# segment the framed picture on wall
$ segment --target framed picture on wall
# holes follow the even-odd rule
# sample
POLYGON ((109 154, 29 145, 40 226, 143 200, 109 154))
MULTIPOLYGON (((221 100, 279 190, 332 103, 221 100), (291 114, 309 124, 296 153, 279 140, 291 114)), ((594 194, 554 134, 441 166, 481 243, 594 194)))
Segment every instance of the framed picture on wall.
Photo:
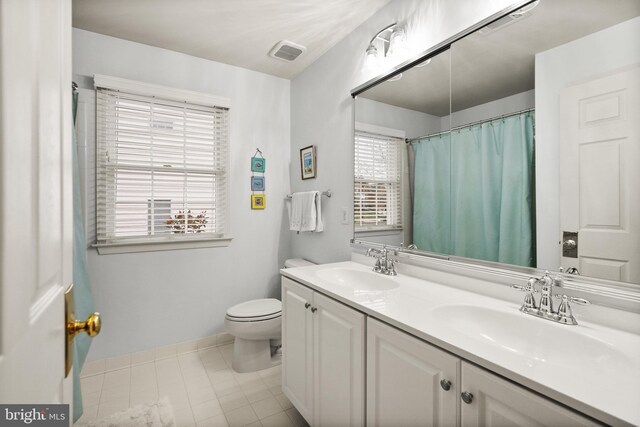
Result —
POLYGON ((254 209, 265 209, 266 205, 266 198, 264 194, 255 194, 251 196, 251 208, 254 209))
POLYGON ((265 171, 266 165, 266 161, 267 160, 262 157, 252 157, 251 160, 251 171, 256 172, 260 172, 264 173, 265 171))
POLYGON ((300 150, 301 176, 303 180, 307 179, 316 178, 316 146, 312 145, 300 150))
POLYGON ((251 191, 259 191, 263 192, 265 189, 265 177, 263 176, 252 176, 251 179, 251 191))

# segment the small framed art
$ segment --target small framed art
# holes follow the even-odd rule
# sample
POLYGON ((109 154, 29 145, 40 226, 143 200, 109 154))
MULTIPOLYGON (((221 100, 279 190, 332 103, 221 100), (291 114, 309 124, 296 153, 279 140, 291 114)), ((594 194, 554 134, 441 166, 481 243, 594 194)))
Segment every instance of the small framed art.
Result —
POLYGON ((263 192, 265 189, 265 177, 263 176, 252 176, 251 179, 251 191, 258 191, 263 192))
POLYGON ((255 194, 251 196, 251 208, 254 209, 265 209, 266 205, 266 196, 263 194, 255 194))
POLYGON ((316 177, 316 146, 313 145, 300 149, 301 175, 301 179, 310 179, 316 177))
POLYGON ((251 160, 251 171, 256 172, 260 172, 264 173, 265 171, 266 166, 265 165, 266 161, 267 160, 262 157, 252 157, 251 160))

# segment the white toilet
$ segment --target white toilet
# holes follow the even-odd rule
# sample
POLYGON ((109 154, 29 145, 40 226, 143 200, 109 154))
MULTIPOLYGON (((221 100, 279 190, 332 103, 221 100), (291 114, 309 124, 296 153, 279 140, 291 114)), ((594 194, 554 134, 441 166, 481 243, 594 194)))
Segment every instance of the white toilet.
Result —
MULTIPOLYGON (((227 332, 235 337, 232 367, 236 372, 251 372, 268 368, 277 365, 281 362, 281 354, 279 350, 281 346, 281 301, 272 298, 252 300, 236 305, 228 309, 225 318, 225 327, 227 332)), ((308 266, 315 264, 302 259, 290 259, 285 261, 285 268, 308 266)))

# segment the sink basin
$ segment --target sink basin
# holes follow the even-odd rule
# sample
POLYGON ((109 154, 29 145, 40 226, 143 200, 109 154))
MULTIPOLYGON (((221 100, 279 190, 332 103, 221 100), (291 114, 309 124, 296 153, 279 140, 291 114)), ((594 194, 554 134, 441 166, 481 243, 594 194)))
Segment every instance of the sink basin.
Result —
POLYGON ((378 273, 367 271, 343 268, 332 268, 328 269, 320 270, 316 273, 320 278, 347 287, 357 290, 368 291, 387 291, 397 288, 398 284, 391 279, 378 273))
POLYGON ((522 357, 527 365, 552 364, 582 370, 590 374, 603 373, 612 367, 623 367, 635 370, 637 364, 606 341, 587 335, 576 326, 561 325, 544 319, 539 319, 520 312, 514 309, 512 312, 472 305, 448 305, 435 308, 432 314, 443 322, 444 327, 451 328, 466 338, 482 342, 491 346, 496 346, 522 357))

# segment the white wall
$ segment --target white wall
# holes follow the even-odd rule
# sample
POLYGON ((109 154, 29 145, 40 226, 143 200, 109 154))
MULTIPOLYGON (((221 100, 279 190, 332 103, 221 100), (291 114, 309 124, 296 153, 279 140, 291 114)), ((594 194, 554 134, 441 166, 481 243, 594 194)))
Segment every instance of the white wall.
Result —
MULTIPOLYGON (((104 322, 101 334, 95 339, 89 356, 91 360, 203 337, 224 331, 224 316, 227 308, 234 304, 254 298, 279 296, 279 269, 291 254, 290 235, 285 226, 286 217, 284 196, 289 192, 290 149, 290 81, 283 79, 158 48, 75 29, 73 33, 73 77, 86 82, 84 77, 97 73, 218 95, 231 98, 230 157, 231 174, 230 203, 231 231, 234 237, 229 247, 115 255, 98 255, 92 248, 88 252, 88 267, 97 309, 102 313, 104 322), (250 206, 250 158, 254 153, 259 146, 267 160, 266 183, 267 208, 263 211, 251 211, 250 206)), ((93 126, 92 109, 87 107, 85 117, 87 130, 93 126)), ((85 132, 88 148, 95 144, 93 132, 85 132)), ((87 162, 87 173, 92 176, 92 162, 87 162)), ((81 94, 86 99, 92 92, 84 89, 81 94)), ((89 193, 93 190, 91 181, 86 185, 89 193)))
POLYGON ((361 97, 358 97, 355 102, 355 121, 368 124, 405 131, 405 136, 410 139, 440 131, 440 119, 439 117, 416 111, 391 105, 361 97))
POLYGON ((559 167, 559 94, 563 89, 588 77, 595 76, 626 66, 640 63, 640 17, 638 17, 585 37, 536 55, 536 72, 535 76, 536 98, 536 195, 537 217, 537 258, 539 267, 551 270, 557 270, 560 263, 559 167))
POLYGON ((349 241, 353 233, 353 221, 351 216, 349 224, 341 224, 341 209, 346 208, 352 217, 353 132, 354 110, 350 91, 373 76, 361 74, 365 51, 371 38, 377 31, 393 22, 408 21, 408 37, 412 54, 422 51, 459 32, 476 22, 506 7, 514 1, 508 0, 491 0, 471 2, 467 0, 395 0, 377 13, 310 66, 291 82, 291 185, 293 191, 321 190, 332 189, 335 195, 323 204, 325 231, 321 233, 302 233, 292 236, 292 249, 294 254, 318 262, 329 262, 350 259, 349 241), (318 171, 316 179, 302 181, 300 177, 299 149, 312 144, 317 145, 318 171))
POLYGON ((445 129, 449 124, 452 128, 476 122, 492 119, 507 114, 513 113, 527 109, 534 108, 535 104, 535 90, 533 89, 528 91, 516 94, 454 112, 451 116, 442 117, 442 125, 445 129))

